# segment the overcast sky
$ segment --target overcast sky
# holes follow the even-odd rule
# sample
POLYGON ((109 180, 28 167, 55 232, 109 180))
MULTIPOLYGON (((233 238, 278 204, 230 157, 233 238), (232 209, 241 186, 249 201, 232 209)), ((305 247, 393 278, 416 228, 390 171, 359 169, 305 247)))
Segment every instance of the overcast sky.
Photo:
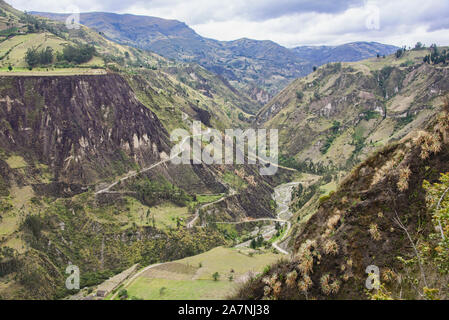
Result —
POLYGON ((333 45, 356 41, 375 41, 397 45, 413 45, 418 41, 429 44, 449 45, 449 0, 376 0, 372 1, 348 0, 57 0, 5 0, 16 8, 29 11, 72 12, 78 7, 81 12, 100 11, 146 15, 179 20, 185 22, 201 35, 220 40, 233 40, 244 37, 261 40, 272 40, 288 47, 303 45, 333 45))

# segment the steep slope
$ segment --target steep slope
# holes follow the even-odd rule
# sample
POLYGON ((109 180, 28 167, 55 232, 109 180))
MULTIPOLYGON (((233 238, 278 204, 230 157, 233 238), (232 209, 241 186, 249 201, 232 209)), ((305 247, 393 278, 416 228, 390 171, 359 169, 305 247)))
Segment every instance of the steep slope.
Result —
POLYGON ((337 63, 324 66, 308 76, 295 81, 262 109, 257 116, 257 125, 269 128, 278 128, 280 132, 280 143, 284 153, 283 162, 299 168, 304 168, 304 162, 340 170, 348 170, 375 149, 391 141, 400 139, 413 129, 424 125, 429 117, 436 112, 434 105, 441 104, 441 96, 449 91, 448 81, 449 69, 443 65, 429 65, 422 62, 428 50, 406 51, 399 59, 394 56, 383 58, 376 58, 354 63, 337 63))
MULTIPOLYGON (((337 47, 305 47, 293 49, 288 49, 271 41, 259 41, 245 38, 233 41, 218 41, 202 37, 184 23, 174 20, 168 20, 154 17, 138 16, 128 14, 122 15, 110 13, 92 12, 94 13, 81 13, 80 23, 102 32, 109 38, 121 43, 153 51, 165 57, 182 61, 198 63, 204 67, 226 78, 233 86, 250 94, 253 99, 262 102, 266 102, 267 98, 276 94, 292 80, 298 77, 306 75, 312 71, 314 65, 321 65, 335 59, 343 61, 353 61, 379 54, 389 54, 394 52, 397 48, 380 44, 368 44, 360 43, 337 47)), ((54 13, 34 12, 34 14, 57 20, 65 20, 67 15, 54 13)))
MULTIPOLYGON (((20 13, 16 20, 21 21, 22 29, 19 33, 10 29, 4 31, 8 33, 0 44, 0 73, 6 75, 10 74, 23 75, 49 74, 56 75, 91 74, 105 74, 107 70, 124 74, 151 73, 151 81, 159 90, 159 96, 165 95, 166 99, 157 102, 157 107, 153 104, 148 106, 160 116, 160 107, 168 109, 178 107, 181 111, 190 115, 196 119, 200 119, 205 114, 215 121, 211 125, 218 125, 222 127, 243 126, 248 122, 249 114, 254 114, 260 107, 257 103, 235 89, 224 79, 194 64, 187 65, 169 61, 153 53, 121 45, 106 39, 95 31, 83 26, 79 30, 66 28, 65 24, 20 13), (69 47, 76 48, 81 44, 95 47, 95 52, 91 59, 82 63, 77 63, 65 61, 59 56, 69 47), (53 57, 51 63, 30 67, 26 59, 28 50, 51 50, 53 57), (180 99, 173 99, 171 95, 177 95, 180 99)), ((181 123, 173 121, 169 116, 163 124, 169 129, 179 127, 181 123)))
POLYGON ((448 202, 445 196, 449 188, 447 175, 440 175, 449 172, 449 100, 424 131, 414 132, 396 143, 388 146, 371 156, 352 171, 334 194, 322 199, 317 213, 309 220, 303 223, 294 241, 294 254, 291 259, 273 266, 262 275, 242 288, 238 297, 256 299, 269 298, 290 299, 448 299, 447 281, 448 243, 446 239, 448 230, 447 223, 448 202))
POLYGON ((227 243, 218 229, 185 227, 198 208, 217 197, 231 196, 232 190, 226 181, 240 173, 248 181, 228 203, 227 212, 229 218, 242 219, 262 213, 269 215, 275 211, 269 206, 272 189, 259 175, 257 167, 237 166, 173 165, 168 157, 172 145, 167 136, 173 128, 187 128, 193 119, 198 119, 212 127, 231 126, 234 122, 241 126, 246 126, 245 113, 235 105, 247 99, 241 96, 226 82, 200 67, 180 65, 145 51, 116 44, 86 27, 73 31, 67 30, 62 23, 23 16, 25 34, 10 33, 3 43, 5 63, 14 63, 11 69, 1 70, 0 87, 0 299, 45 299, 60 298, 72 293, 65 288, 65 269, 71 263, 81 268, 81 287, 92 286, 136 263, 144 265, 191 256, 227 243), (68 46, 76 47, 79 43, 95 46, 95 54, 84 64, 60 65, 55 60, 50 64, 29 68, 15 65, 25 62, 26 50, 34 45, 44 49, 48 46, 58 51, 68 46), (17 41, 22 47, 12 45, 10 41, 17 41), (40 27, 36 29, 28 28, 35 23, 40 27), (191 79, 180 79, 188 74, 191 79))
POLYGON ((168 134, 154 114, 138 101, 128 85, 120 76, 111 74, 100 76, 48 77, 0 77, 1 106, 0 117, 2 121, 0 144, 6 153, 14 152, 32 162, 36 161, 48 165, 56 180, 71 183, 87 184, 122 173, 112 171, 114 166, 127 170, 131 169, 135 162, 142 167, 160 160, 162 153, 169 153, 168 134))
POLYGON ((248 182, 239 191, 238 195, 227 199, 226 215, 235 220, 274 214, 270 204, 272 189, 260 176, 257 167, 237 166, 173 165, 168 158, 171 145, 168 140, 168 134, 155 114, 141 102, 123 77, 115 74, 102 75, 66 76, 14 76, 0 77, 1 98, 0 159, 0 284, 0 296, 4 298, 49 299, 62 297, 72 292, 65 290, 65 269, 70 262, 82 268, 82 286, 91 286, 136 263, 144 265, 160 261, 167 261, 197 254, 223 244, 225 240, 218 230, 206 228, 185 228, 187 221, 192 218, 196 208, 205 202, 198 201, 197 194, 215 195, 231 192, 223 177, 233 177, 237 169, 248 182))

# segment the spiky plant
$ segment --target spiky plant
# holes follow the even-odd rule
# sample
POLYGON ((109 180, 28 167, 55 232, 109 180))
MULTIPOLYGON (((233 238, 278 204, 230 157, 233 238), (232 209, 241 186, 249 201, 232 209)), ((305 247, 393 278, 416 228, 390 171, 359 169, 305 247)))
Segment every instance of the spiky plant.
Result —
POLYGON ((302 277, 302 278, 298 283, 298 289, 303 293, 307 293, 311 287, 312 287, 313 283, 311 279, 308 275, 306 275, 302 277))
POLYGON ((410 177, 412 173, 409 167, 408 166, 401 168, 399 171, 399 179, 397 185, 398 189, 403 192, 407 190, 409 187, 409 177, 410 177))
POLYGON ((378 241, 381 239, 381 235, 378 229, 378 228, 377 224, 371 224, 369 230, 369 232, 373 240, 378 241))
POLYGON ((330 275, 328 274, 324 274, 320 279, 321 289, 324 294, 329 295, 331 292, 331 288, 329 284, 330 279, 330 275))
POLYGON ((339 247, 337 243, 333 240, 329 240, 331 239, 328 240, 327 239, 323 245, 323 249, 326 254, 331 255, 336 255, 339 251, 339 247))
POLYGON ((296 270, 291 271, 293 272, 288 273, 286 279, 286 283, 288 287, 294 287, 296 284, 296 282, 298 274, 296 270))

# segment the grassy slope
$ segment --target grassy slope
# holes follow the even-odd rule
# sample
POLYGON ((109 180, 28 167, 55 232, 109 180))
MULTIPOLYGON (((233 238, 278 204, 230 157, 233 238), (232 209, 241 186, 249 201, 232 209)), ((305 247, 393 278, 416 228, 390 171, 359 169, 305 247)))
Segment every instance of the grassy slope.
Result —
POLYGON ((386 144, 393 139, 401 138, 413 128, 420 127, 435 111, 432 105, 439 105, 441 94, 449 91, 445 79, 448 71, 446 67, 423 65, 422 59, 428 50, 406 52, 399 60, 394 56, 379 59, 375 58, 353 63, 331 64, 321 67, 314 73, 304 78, 298 79, 285 89, 258 114, 258 120, 264 127, 280 129, 281 148, 284 152, 300 161, 310 160, 317 163, 331 164, 348 169, 378 147, 386 144), (340 122, 340 127, 333 138, 331 129, 335 120, 340 122), (331 144, 327 151, 322 152, 322 147, 329 137, 331 144), (302 99, 297 99, 297 92, 304 94, 302 99), (350 164, 346 163, 349 159, 353 159, 350 164))
MULTIPOLYGON (((448 243, 440 239, 437 220, 432 220, 432 212, 447 186, 440 187, 440 195, 428 194, 425 181, 435 184, 441 179, 440 173, 448 172, 449 142, 448 137, 449 103, 444 110, 440 110, 426 129, 429 135, 413 132, 399 142, 388 146, 370 156, 353 170, 339 186, 336 192, 320 203, 317 213, 302 225, 294 240, 295 260, 274 265, 270 273, 281 288, 277 293, 266 289, 267 283, 260 279, 249 284, 238 293, 240 298, 260 299, 264 298, 295 299, 448 299, 447 279, 448 243), (365 283, 367 278, 366 269, 370 265, 379 266, 381 289, 372 291, 366 290, 365 283), (285 278, 295 275, 290 285, 279 279, 285 278), (411 243, 415 244, 420 256, 419 261, 411 243), (305 280, 311 280, 308 286, 303 285, 305 280)), ((442 217, 447 217, 447 204, 442 217)))

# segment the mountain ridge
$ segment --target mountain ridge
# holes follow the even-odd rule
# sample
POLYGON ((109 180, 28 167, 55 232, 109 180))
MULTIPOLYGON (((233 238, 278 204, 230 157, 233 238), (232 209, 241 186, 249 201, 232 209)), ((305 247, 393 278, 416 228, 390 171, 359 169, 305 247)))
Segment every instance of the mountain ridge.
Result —
MULTIPOLYGON (((328 56, 336 52, 345 57, 344 61, 351 61, 363 59, 371 56, 391 54, 399 48, 381 44, 366 43, 358 45, 346 45, 334 47, 316 47, 325 51, 325 56, 317 58, 316 48, 312 49, 305 47, 299 47, 290 49, 282 46, 271 40, 255 40, 247 38, 243 38, 230 41, 221 41, 202 37, 186 24, 176 20, 168 20, 155 17, 139 16, 128 14, 123 15, 112 13, 80 13, 80 23, 103 33, 108 38, 120 43, 152 51, 170 59, 188 62, 196 62, 207 69, 225 77, 234 86, 243 91, 251 92, 254 86, 264 90, 270 99, 294 79, 304 76, 312 72, 314 66, 319 66, 333 60, 328 56), (363 48, 364 52, 359 52, 359 48, 363 48)), ((58 20, 65 20, 69 14, 60 14, 40 12, 32 12, 32 14, 58 20)), ((259 99, 261 94, 252 94, 253 99, 266 102, 266 98, 259 99)))

